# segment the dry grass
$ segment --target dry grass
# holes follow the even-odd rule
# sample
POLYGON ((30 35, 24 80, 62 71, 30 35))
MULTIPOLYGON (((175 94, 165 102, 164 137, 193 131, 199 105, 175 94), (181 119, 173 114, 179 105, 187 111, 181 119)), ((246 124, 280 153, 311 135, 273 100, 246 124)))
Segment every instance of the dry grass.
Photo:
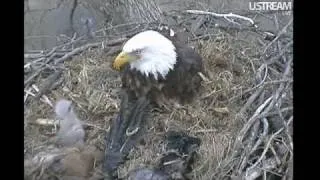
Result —
MULTIPOLYGON (((279 29, 278 32, 286 33, 287 37, 278 35, 273 42, 262 40, 259 44, 257 39, 262 39, 260 35, 247 35, 254 32, 264 32, 248 27, 243 29, 226 22, 220 24, 219 28, 215 25, 226 19, 210 18, 206 15, 201 26, 197 30, 199 40, 190 42, 188 38, 184 39, 197 48, 204 60, 207 80, 203 83, 197 99, 193 103, 174 109, 168 113, 155 112, 149 121, 148 129, 142 142, 130 153, 128 161, 118 169, 118 174, 123 177, 130 171, 139 167, 156 165, 159 156, 163 151, 163 137, 168 130, 181 130, 200 138, 202 142, 191 176, 192 179, 206 180, 211 179, 249 178, 256 174, 269 176, 275 174, 290 178, 288 166, 292 165, 292 134, 291 129, 292 123, 292 71, 291 64, 292 54, 290 40, 290 23, 286 24, 287 28, 279 29), (206 36, 210 39, 200 38, 199 36, 206 36)), ((86 124, 86 142, 103 150, 105 133, 109 128, 110 121, 119 111, 119 92, 121 83, 119 74, 110 68, 110 62, 115 58, 99 48, 93 49, 88 48, 80 54, 73 56, 71 60, 64 62, 62 74, 63 83, 45 94, 49 99, 53 103, 62 98, 74 101, 76 112, 86 124)), ((120 1, 110 1, 110 5, 105 8, 112 16, 110 22, 118 18, 123 18, 121 22, 134 21, 127 24, 109 25, 104 31, 99 30, 100 35, 108 41, 120 39, 124 36, 131 35, 150 27, 155 20, 162 22, 162 12, 153 1, 144 1, 130 0, 127 4, 120 1), (126 17, 131 14, 137 14, 133 19, 126 17)), ((49 139, 54 135, 56 129, 51 126, 40 126, 35 124, 36 119, 56 119, 52 107, 40 100, 29 96, 25 104, 25 130, 24 142, 26 159, 47 148, 50 143, 49 139)), ((48 75, 59 68, 60 64, 46 63, 40 61, 31 66, 40 66, 44 64, 48 66, 34 78, 34 85, 41 87, 48 75)), ((200 16, 181 13, 177 13, 179 18, 176 23, 170 24, 180 30, 186 28, 190 30, 200 16)), ((32 68, 25 68, 25 74, 27 78, 33 75, 32 68)), ((74 51, 70 45, 63 45, 67 50, 74 51)), ((168 19, 175 16, 174 12, 163 19, 168 19)), ((120 48, 109 45, 110 51, 120 48)), ((24 90, 31 86, 29 81, 24 90)), ((93 47, 100 47, 97 42, 93 47)), ((194 36, 196 32, 188 32, 194 36)))
MULTIPOLYGON (((251 43, 237 40, 228 33, 220 32, 220 38, 197 42, 198 49, 204 60, 208 82, 204 82, 198 98, 193 103, 167 113, 157 113, 150 119, 150 123, 144 144, 139 145, 137 149, 130 154, 130 160, 120 168, 119 173, 122 176, 132 169, 142 166, 155 164, 159 156, 162 138, 165 132, 171 129, 185 131, 200 138, 203 142, 199 151, 200 156, 194 166, 193 179, 210 179, 218 171, 221 164, 230 152, 235 138, 244 123, 234 117, 246 100, 239 97, 230 102, 231 97, 238 96, 244 90, 251 86, 253 82, 253 71, 251 62, 254 58, 257 46, 251 43)), ((119 111, 119 98, 118 93, 121 85, 119 74, 110 68, 110 63, 114 56, 105 56, 103 51, 99 49, 85 51, 80 55, 74 57, 71 61, 65 62, 65 69, 63 73, 64 82, 47 96, 54 102, 61 97, 72 100, 81 119, 92 126, 86 129, 87 134, 86 141, 103 149, 105 132, 101 129, 108 129, 110 119, 119 111)), ((25 154, 31 156, 45 147, 49 134, 54 129, 50 127, 45 128, 31 124, 39 118, 55 118, 52 108, 39 100, 35 102, 31 99, 26 109, 25 120, 25 154)))

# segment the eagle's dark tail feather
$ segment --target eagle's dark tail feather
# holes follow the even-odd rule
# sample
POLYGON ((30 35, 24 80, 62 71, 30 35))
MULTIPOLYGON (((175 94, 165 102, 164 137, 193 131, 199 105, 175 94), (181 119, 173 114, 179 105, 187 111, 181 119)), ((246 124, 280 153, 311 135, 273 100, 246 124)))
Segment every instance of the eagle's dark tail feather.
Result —
POLYGON ((145 97, 140 97, 139 99, 135 100, 130 99, 128 93, 124 92, 122 96, 121 103, 120 111, 118 115, 112 122, 109 133, 107 134, 106 139, 105 157, 103 170, 104 170, 107 179, 117 179, 116 170, 121 163, 123 163, 126 157, 130 151, 135 145, 140 138, 142 133, 144 130, 146 122, 148 115, 150 104, 149 100, 145 97))

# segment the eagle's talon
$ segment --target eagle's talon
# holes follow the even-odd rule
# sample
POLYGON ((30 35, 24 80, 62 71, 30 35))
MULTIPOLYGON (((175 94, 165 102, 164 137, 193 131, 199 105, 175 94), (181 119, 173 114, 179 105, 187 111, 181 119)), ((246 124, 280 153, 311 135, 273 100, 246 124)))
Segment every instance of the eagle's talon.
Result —
POLYGON ((131 136, 135 134, 139 131, 140 128, 138 127, 134 128, 136 129, 131 130, 130 131, 128 127, 126 130, 126 134, 127 136, 131 136))

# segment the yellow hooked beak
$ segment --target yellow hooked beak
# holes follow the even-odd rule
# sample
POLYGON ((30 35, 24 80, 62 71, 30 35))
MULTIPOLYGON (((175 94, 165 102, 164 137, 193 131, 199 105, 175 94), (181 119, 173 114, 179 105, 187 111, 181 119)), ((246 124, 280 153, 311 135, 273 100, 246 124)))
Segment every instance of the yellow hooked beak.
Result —
POLYGON ((129 63, 132 58, 131 55, 125 52, 121 52, 115 59, 112 65, 112 66, 115 70, 120 71, 122 67, 128 63, 129 63))

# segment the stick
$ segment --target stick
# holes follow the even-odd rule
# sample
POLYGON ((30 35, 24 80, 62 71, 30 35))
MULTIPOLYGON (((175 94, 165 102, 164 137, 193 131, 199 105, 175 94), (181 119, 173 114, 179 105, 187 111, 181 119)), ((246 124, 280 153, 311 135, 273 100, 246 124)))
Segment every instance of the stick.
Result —
POLYGON ((124 37, 122 38, 121 38, 113 40, 108 41, 105 45, 108 46, 115 46, 120 44, 127 40, 129 38, 124 37))
POLYGON ((56 59, 54 63, 55 65, 64 61, 68 59, 76 54, 77 54, 89 48, 96 47, 102 44, 100 43, 102 42, 98 42, 98 43, 87 44, 78 48, 77 48, 70 52, 65 54, 64 56, 58 59, 56 59))
MULTIPOLYGON (((75 49, 70 52, 65 54, 64 56, 60 58, 55 60, 54 64, 56 64, 60 63, 77 54, 89 48, 92 48, 100 46, 102 43, 103 42, 98 42, 96 43, 86 44, 86 45, 79 47, 75 49)), ((111 46, 117 45, 125 41, 128 38, 121 38, 114 40, 107 43, 104 45, 111 46)))
POLYGON ((107 129, 102 128, 94 124, 83 122, 85 123, 81 123, 86 126, 95 128, 103 131, 108 132, 110 127, 107 129))
POLYGON ((286 133, 289 140, 290 150, 292 153, 293 151, 293 141, 291 136, 290 135, 289 130, 289 126, 290 124, 293 120, 293 116, 291 116, 286 124, 286 122, 284 122, 284 124, 286 129, 286 133))
POLYGON ((275 168, 277 164, 275 158, 270 158, 266 160, 265 161, 265 162, 262 168, 254 168, 256 169, 249 171, 251 172, 246 172, 245 178, 243 179, 248 180, 256 180, 262 173, 262 170, 264 170, 263 172, 270 171, 270 170, 275 168))
POLYGON ((238 146, 242 141, 246 133, 250 128, 251 126, 255 121, 255 120, 259 118, 259 115, 265 107, 269 104, 270 104, 271 100, 272 100, 273 96, 269 97, 269 98, 265 100, 265 102, 258 107, 254 114, 248 121, 245 126, 241 129, 238 135, 238 139, 237 137, 234 147, 238 147, 238 146))
POLYGON ((40 58, 44 56, 49 56, 55 52, 57 48, 55 46, 50 52, 45 55, 42 54, 42 53, 34 55, 30 54, 26 54, 25 53, 24 58, 40 58))
POLYGON ((271 64, 275 62, 284 55, 284 54, 287 50, 287 49, 293 45, 293 41, 290 41, 280 52, 277 56, 272 57, 271 59, 266 62, 266 64, 270 65, 271 64))
MULTIPOLYGON (((269 112, 272 108, 280 96, 280 94, 284 88, 284 84, 283 82, 277 90, 275 94, 270 97, 258 108, 254 114, 248 121, 244 127, 243 127, 239 133, 237 140, 236 138, 235 146, 233 147, 238 147, 239 145, 242 141, 245 135, 255 121, 256 119, 260 118, 262 110, 266 107, 266 110, 263 112, 264 114, 269 112)), ((283 74, 283 79, 287 79, 286 78, 290 71, 291 63, 292 59, 290 59, 288 63, 284 73, 283 74)))
POLYGON ((280 129, 270 137, 269 141, 267 142, 266 147, 259 158, 252 166, 247 169, 247 173, 248 172, 257 166, 260 162, 265 156, 265 155, 267 152, 271 143, 275 136, 276 136, 285 128, 282 128, 280 129))
POLYGON ((274 39, 264 48, 263 53, 265 53, 270 46, 280 38, 280 36, 284 34, 289 26, 292 24, 293 20, 293 18, 291 18, 287 25, 286 24, 278 34, 275 39, 274 39))
MULTIPOLYGON (((50 100, 46 95, 44 95, 40 97, 40 100, 45 103, 46 103, 50 106, 53 107, 53 104, 50 100)), ((32 87, 38 94, 40 91, 38 87, 34 84, 33 83, 32 87)))
POLYGON ((269 85, 273 85, 286 82, 288 83, 292 83, 294 81, 291 79, 282 79, 280 80, 268 81, 261 84, 257 85, 252 88, 246 90, 241 93, 241 95, 237 95, 229 99, 229 101, 231 101, 241 96, 242 95, 246 94, 260 87, 261 86, 269 85))
POLYGON ((235 18, 244 20, 250 22, 251 25, 255 25, 254 21, 250 18, 243 16, 231 13, 225 14, 218 14, 213 12, 209 12, 197 10, 187 10, 186 12, 193 14, 206 15, 211 15, 217 17, 222 17, 228 20, 229 21, 230 21, 229 18, 235 18))
MULTIPOLYGON (((254 123, 252 128, 250 137, 248 137, 248 141, 246 142, 248 142, 247 149, 251 149, 255 140, 255 139, 257 136, 260 125, 260 121, 255 121, 255 123, 254 123)), ((241 173, 246 164, 248 163, 247 160, 250 156, 251 152, 247 153, 247 151, 244 151, 242 160, 239 162, 241 162, 239 167, 238 170, 238 174, 242 174, 241 173)))
POLYGON ((24 99, 24 103, 25 103, 29 95, 33 96, 34 98, 35 94, 31 92, 32 88, 31 86, 28 90, 24 90, 25 94, 24 99))
POLYGON ((263 125, 263 131, 260 138, 258 140, 252 149, 251 148, 250 154, 252 154, 255 150, 256 152, 256 150, 261 143, 267 135, 268 133, 269 126, 268 122, 266 118, 264 118, 262 119, 263 125))
POLYGON ((56 71, 56 72, 52 74, 47 78, 46 79, 39 90, 39 91, 35 98, 36 100, 41 97, 52 89, 52 85, 61 77, 62 73, 62 71, 56 71))
POLYGON ((43 61, 45 58, 43 57, 41 57, 31 62, 27 63, 24 65, 24 69, 30 67, 32 64, 43 61))
MULTIPOLYGON (((290 59, 287 64, 285 71, 283 74, 282 79, 286 79, 288 75, 290 72, 292 59, 290 59)), ((284 88, 285 84, 286 83, 281 83, 275 94, 274 99, 277 100, 279 98, 280 94, 283 90, 285 87, 284 88)))
POLYGON ((46 68, 44 67, 45 68, 41 68, 39 69, 26 80, 24 82, 24 86, 25 86, 37 76, 46 68))
POLYGON ((200 130, 192 130, 189 132, 196 133, 212 133, 217 132, 217 129, 202 129, 200 130))
POLYGON ((241 109, 239 112, 240 116, 241 114, 242 116, 247 109, 255 100, 260 94, 263 90, 263 87, 260 87, 255 93, 250 96, 246 103, 241 109))
MULTIPOLYGON (((33 124, 44 126, 60 126, 59 121, 60 120, 48 119, 41 118, 39 119, 38 119, 34 122, 30 123, 33 124)), ((89 123, 85 122, 82 122, 82 125, 95 128, 100 130, 108 132, 109 130, 110 129, 105 129, 94 124, 89 123)))

